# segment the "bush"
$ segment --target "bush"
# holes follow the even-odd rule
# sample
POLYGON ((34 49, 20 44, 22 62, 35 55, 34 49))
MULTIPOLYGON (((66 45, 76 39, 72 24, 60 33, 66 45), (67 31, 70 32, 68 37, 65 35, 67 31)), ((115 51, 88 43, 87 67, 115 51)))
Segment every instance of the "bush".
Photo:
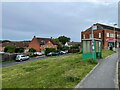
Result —
POLYGON ((54 48, 46 48, 45 51, 45 55, 46 55, 51 52, 55 52, 58 51, 54 48))
POLYGON ((33 53, 37 51, 33 48, 31 48, 30 47, 29 52, 32 52, 33 53))
POLYGON ((64 51, 69 49, 69 47, 67 46, 63 46, 62 49, 64 51))
POLYGON ((4 52, 13 53, 15 52, 16 47, 14 46, 6 46, 4 50, 4 52))
POLYGON ((24 48, 16 48, 15 51, 15 53, 23 53, 24 52, 24 48))

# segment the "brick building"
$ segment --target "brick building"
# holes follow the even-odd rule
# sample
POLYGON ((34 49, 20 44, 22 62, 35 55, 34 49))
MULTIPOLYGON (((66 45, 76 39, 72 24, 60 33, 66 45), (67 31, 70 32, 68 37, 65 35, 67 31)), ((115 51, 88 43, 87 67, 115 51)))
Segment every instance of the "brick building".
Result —
POLYGON ((115 42, 115 47, 119 47, 120 45, 120 28, 118 28, 111 26, 98 23, 95 24, 86 30, 82 32, 81 33, 81 39, 88 39, 92 37, 92 33, 91 35, 93 26, 95 27, 93 31, 94 37, 94 38, 99 39, 103 40, 102 41, 103 50, 104 49, 110 49, 110 47, 114 47, 114 40, 115 42), (114 34, 115 32, 115 36, 114 38, 114 34))
POLYGON ((56 50, 58 45, 53 39, 49 38, 39 38, 34 36, 32 40, 29 44, 28 48, 34 48, 36 51, 41 52, 39 51, 44 51, 46 47, 47 48, 56 48, 56 50))

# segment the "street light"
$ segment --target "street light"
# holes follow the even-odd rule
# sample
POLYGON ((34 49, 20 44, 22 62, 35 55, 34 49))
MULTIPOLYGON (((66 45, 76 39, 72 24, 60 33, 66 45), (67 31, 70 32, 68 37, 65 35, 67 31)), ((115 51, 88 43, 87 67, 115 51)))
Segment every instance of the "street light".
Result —
POLYGON ((115 26, 118 24, 114 24, 114 51, 115 49, 115 26))

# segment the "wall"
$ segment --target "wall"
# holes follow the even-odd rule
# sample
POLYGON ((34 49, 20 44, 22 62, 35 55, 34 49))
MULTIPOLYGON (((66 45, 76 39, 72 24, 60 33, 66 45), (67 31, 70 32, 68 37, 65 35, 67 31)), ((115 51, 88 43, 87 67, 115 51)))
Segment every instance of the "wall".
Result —
POLYGON ((38 52, 42 51, 41 50, 41 48, 39 44, 39 43, 36 38, 33 38, 31 42, 29 43, 29 47, 27 48, 31 49, 29 48, 33 48, 38 52))

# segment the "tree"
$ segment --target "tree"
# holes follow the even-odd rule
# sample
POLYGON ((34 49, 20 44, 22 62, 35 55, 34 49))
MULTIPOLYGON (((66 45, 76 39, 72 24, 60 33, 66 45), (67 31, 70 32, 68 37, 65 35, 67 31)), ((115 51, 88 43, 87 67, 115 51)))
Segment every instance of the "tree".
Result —
POLYGON ((62 45, 58 38, 54 38, 53 40, 58 43, 58 45, 57 49, 60 50, 62 49, 62 45))
POLYGON ((15 52, 16 47, 14 46, 7 46, 4 48, 4 52, 13 53, 15 52))
POLYGON ((70 48, 67 46, 63 46, 62 48, 63 52, 64 50, 68 50, 70 48))
POLYGON ((70 38, 65 36, 59 36, 58 38, 60 42, 64 45, 66 42, 70 42, 70 38))
POLYGON ((33 53, 37 51, 33 48, 31 48, 30 47, 29 52, 32 52, 33 53))
POLYGON ((16 48, 15 51, 15 53, 23 53, 24 52, 24 48, 16 48))
POLYGON ((12 42, 8 40, 3 40, 2 43, 7 42, 12 42))
POLYGON ((46 48, 45 51, 45 55, 46 55, 51 52, 56 52, 56 49, 54 48, 46 48))

